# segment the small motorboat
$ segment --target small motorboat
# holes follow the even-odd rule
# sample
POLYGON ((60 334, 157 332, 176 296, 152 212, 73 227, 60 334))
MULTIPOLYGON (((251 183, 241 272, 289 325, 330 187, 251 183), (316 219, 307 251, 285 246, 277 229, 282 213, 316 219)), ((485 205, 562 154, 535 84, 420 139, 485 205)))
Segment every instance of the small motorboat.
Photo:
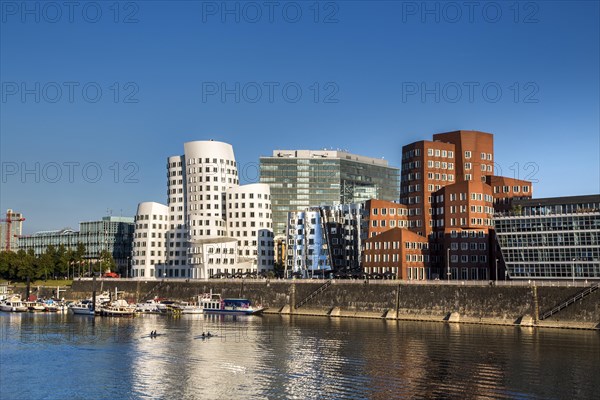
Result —
POLYGON ((79 302, 71 304, 68 308, 74 313, 72 314, 83 315, 93 315, 96 313, 95 312, 92 301, 86 300, 84 300, 79 302))
POLYGON ((136 312, 147 313, 159 313, 160 311, 158 307, 158 305, 161 303, 155 299, 150 299, 152 300, 148 300, 145 302, 136 304, 136 312))
POLYGON ((111 303, 100 308, 100 314, 104 316, 134 316, 136 311, 136 306, 128 304, 124 299, 120 299, 111 303))
POLYGON ((32 301, 27 301, 29 302, 24 302, 24 304, 27 308, 29 312, 43 312, 45 311, 45 307, 44 304, 38 302, 32 301))
POLYGON ((11 312, 27 312, 28 310, 27 306, 21 301, 20 295, 14 295, 0 302, 0 311, 11 312))

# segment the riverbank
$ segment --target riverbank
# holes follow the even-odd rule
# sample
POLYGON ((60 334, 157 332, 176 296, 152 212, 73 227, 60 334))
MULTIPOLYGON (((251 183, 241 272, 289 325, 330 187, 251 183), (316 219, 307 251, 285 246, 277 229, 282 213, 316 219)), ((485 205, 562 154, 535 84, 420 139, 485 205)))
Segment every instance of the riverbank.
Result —
MULTIPOLYGON (((305 304, 301 304, 304 299, 323 285, 323 281, 309 280, 253 280, 165 281, 115 280, 102 279, 95 283, 97 291, 119 291, 121 296, 131 302, 140 302, 156 297, 178 300, 188 300, 200 293, 220 293, 225 297, 245 297, 267 308, 269 314, 322 316, 332 318, 363 318, 408 321, 432 321, 455 323, 600 330, 600 289, 544 320, 538 318, 545 312, 580 292, 583 287, 561 286, 505 286, 446 284, 420 284, 392 281, 357 281, 337 280, 305 304)), ((72 300, 90 297, 94 286, 91 280, 77 280, 60 296, 72 300)), ((39 289, 43 296, 45 289, 39 289)))

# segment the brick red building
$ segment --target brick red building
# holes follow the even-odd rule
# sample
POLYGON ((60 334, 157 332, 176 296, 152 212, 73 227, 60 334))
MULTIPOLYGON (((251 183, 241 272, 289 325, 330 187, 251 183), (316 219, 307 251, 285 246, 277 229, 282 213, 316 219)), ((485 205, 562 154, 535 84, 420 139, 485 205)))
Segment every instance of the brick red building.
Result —
POLYGON ((366 273, 378 273, 380 274, 391 273, 395 275, 397 279, 410 280, 422 280, 427 279, 429 264, 429 242, 426 238, 419 235, 406 229, 396 228, 392 228, 384 232, 365 240, 364 244, 363 257, 364 269, 366 273))
POLYGON ((492 187, 494 199, 494 207, 496 211, 503 212, 510 211, 512 208, 512 200, 527 199, 532 197, 532 186, 531 182, 512 178, 497 176, 486 176, 486 183, 492 187))
MULTIPOLYGON (((503 177, 494 176, 494 162, 493 135, 485 132, 460 130, 451 132, 435 134, 432 141, 423 140, 403 146, 400 203, 406 207, 406 229, 427 240, 429 262, 420 266, 426 273, 426 279, 438 279, 482 280, 494 278, 497 253, 493 228, 494 206, 498 210, 510 209, 512 199, 532 197, 532 187, 530 182, 503 177)), ((372 216, 378 226, 372 226, 368 237, 371 241, 384 231, 378 217, 372 216)), ((363 265, 366 270, 381 267, 371 258, 369 262, 364 256, 363 265)), ((408 274, 401 273, 402 279, 407 279, 408 274)), ((405 265, 397 269, 405 272, 405 265)), ((502 276, 502 265, 498 274, 502 276)))
POLYGON ((371 199, 365 202, 364 215, 362 223, 362 240, 369 238, 394 228, 408 228, 408 210, 406 205, 384 200, 371 199))

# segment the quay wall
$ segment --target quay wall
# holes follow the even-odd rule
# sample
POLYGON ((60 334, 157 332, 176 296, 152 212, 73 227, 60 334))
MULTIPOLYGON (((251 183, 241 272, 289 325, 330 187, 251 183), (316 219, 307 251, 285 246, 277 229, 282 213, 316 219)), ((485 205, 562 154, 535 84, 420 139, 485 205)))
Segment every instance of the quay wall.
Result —
MULTIPOLYGON (((538 316, 581 291, 583 287, 521 286, 486 286, 450 284, 419 284, 389 281, 354 281, 338 280, 297 310, 293 307, 322 285, 323 281, 305 280, 219 280, 197 281, 141 281, 113 279, 102 279, 95 282, 95 289, 114 292, 118 287, 119 295, 131 302, 140 302, 156 297, 178 300, 189 300, 199 294, 212 291, 226 297, 243 297, 268 308, 267 312, 272 313, 337 317, 354 317, 492 324, 590 329, 600 329, 600 289, 544 321, 538 321, 538 316)), ((94 283, 90 280, 77 281, 60 296, 69 299, 90 298, 94 283)))

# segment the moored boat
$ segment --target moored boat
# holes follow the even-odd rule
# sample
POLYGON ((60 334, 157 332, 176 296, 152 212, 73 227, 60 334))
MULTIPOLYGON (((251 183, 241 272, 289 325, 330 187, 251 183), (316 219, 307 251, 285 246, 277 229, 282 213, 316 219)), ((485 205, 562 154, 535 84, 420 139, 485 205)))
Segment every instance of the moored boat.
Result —
POLYGON ((136 306, 128 304, 125 300, 120 299, 113 302, 109 305, 104 306, 100 308, 100 314, 104 316, 134 316, 136 311, 136 306))
POLYGON ((262 313, 266 308, 258 306, 253 306, 250 300, 242 298, 227 298, 223 299, 220 294, 213 294, 212 292, 204 295, 199 295, 199 302, 205 314, 222 314, 245 315, 249 315, 262 313))
POLYGON ((92 301, 88 300, 84 300, 79 302, 71 304, 68 308, 74 313, 72 314, 85 315, 93 315, 96 313, 95 312, 92 301))
POLYGON ((173 309, 177 310, 182 314, 201 314, 203 313, 203 309, 202 305, 184 302, 179 304, 173 305, 173 309))
POLYGON ((43 312, 45 311, 45 307, 44 304, 38 302, 32 301, 28 301, 30 302, 24 302, 24 304, 27 308, 29 312, 43 312))
POLYGON ((28 311, 28 309, 21 300, 20 295, 14 295, 0 302, 0 311, 11 312, 24 312, 28 311))
POLYGON ((155 299, 150 299, 152 300, 148 300, 145 302, 136 304, 136 312, 147 313, 158 313, 160 312, 158 306, 161 303, 155 299))

